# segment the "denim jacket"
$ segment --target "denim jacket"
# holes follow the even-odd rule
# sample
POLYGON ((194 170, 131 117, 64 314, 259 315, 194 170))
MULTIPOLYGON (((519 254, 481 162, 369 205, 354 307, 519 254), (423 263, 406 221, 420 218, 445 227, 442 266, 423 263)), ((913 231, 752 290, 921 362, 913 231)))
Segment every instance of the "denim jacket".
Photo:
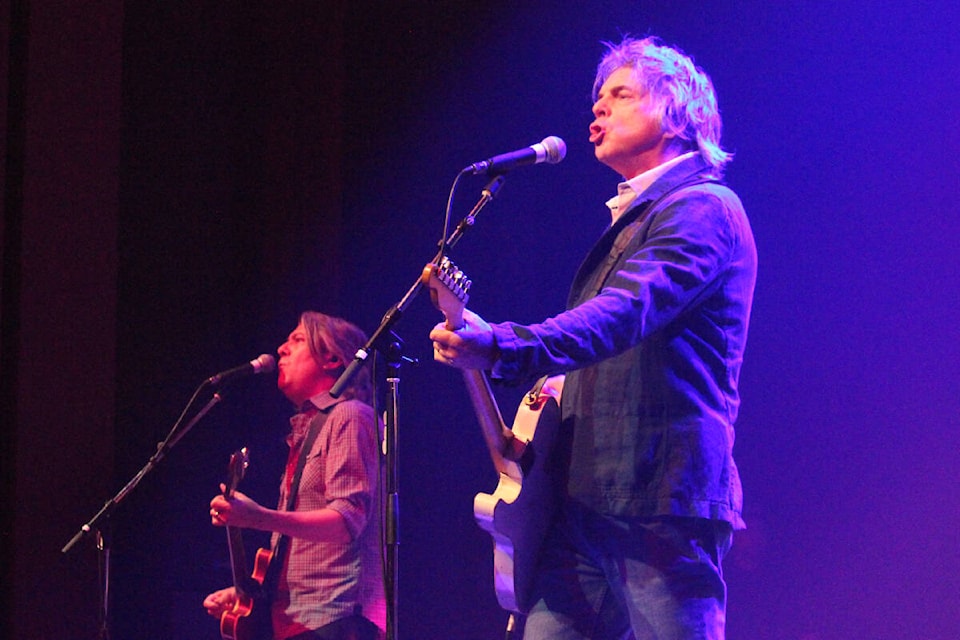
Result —
POLYGON ((574 279, 566 311, 535 325, 492 324, 500 356, 491 373, 494 379, 517 383, 545 374, 567 373, 561 403, 561 429, 571 446, 567 487, 570 499, 600 513, 621 517, 669 515, 720 519, 742 529, 742 488, 733 456, 734 426, 739 406, 738 381, 744 354, 756 274, 756 250, 750 226, 739 198, 715 176, 698 155, 678 164, 646 189, 593 246, 574 279))

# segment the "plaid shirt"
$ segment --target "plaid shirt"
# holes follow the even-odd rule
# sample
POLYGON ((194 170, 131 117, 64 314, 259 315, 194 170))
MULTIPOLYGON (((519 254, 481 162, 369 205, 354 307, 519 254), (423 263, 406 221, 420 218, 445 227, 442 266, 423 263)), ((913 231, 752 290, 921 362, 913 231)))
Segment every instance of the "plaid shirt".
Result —
MULTIPOLYGON (((280 575, 272 609, 274 636, 279 640, 322 627, 341 618, 359 613, 384 629, 386 610, 380 558, 380 470, 378 462, 378 422, 371 406, 356 400, 337 400, 324 393, 309 400, 316 409, 329 412, 307 458, 300 483, 294 509, 300 511, 330 508, 342 514, 352 540, 347 543, 316 542, 294 538, 289 541, 289 552, 280 575)), ((310 410, 293 415, 287 442, 291 449, 291 459, 295 460, 310 425, 322 419, 322 413, 310 410)), ((288 477, 281 479, 279 509, 286 510, 288 477)), ((273 533, 274 548, 280 534, 273 533)))

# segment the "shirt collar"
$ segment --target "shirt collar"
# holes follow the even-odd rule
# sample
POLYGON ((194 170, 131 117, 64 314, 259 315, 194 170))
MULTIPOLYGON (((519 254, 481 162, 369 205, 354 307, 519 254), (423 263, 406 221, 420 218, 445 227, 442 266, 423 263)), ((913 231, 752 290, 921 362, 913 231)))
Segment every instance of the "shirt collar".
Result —
POLYGON ((618 184, 618 194, 605 203, 610 210, 612 218, 612 222, 616 222, 622 214, 626 212, 641 194, 645 191, 658 179, 673 167, 696 155, 699 151, 692 151, 681 155, 640 174, 629 180, 618 184))
POLYGON ((330 395, 329 391, 323 391, 308 399, 301 408, 301 411, 312 407, 322 411, 326 410, 343 399, 342 397, 336 398, 330 395))
POLYGON ((319 411, 325 411, 343 399, 331 396, 328 391, 324 391, 308 399, 299 409, 297 413, 290 418, 291 431, 287 438, 288 443, 293 443, 300 442, 305 436, 314 415, 319 411))

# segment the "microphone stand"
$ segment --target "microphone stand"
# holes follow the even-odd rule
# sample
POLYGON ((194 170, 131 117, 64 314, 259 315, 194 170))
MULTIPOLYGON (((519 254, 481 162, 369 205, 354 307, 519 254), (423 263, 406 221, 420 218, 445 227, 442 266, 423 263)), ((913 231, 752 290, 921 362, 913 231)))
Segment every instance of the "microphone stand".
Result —
POLYGON ((115 496, 106 502, 103 506, 66 544, 60 551, 65 554, 83 537, 92 534, 99 555, 100 585, 100 629, 98 637, 103 640, 108 640, 110 636, 109 627, 110 550, 109 535, 103 534, 104 523, 121 503, 136 487, 148 473, 154 469, 179 440, 189 432, 223 397, 216 391, 205 406, 180 430, 179 423, 199 393, 209 383, 208 379, 197 389, 180 418, 164 441, 158 444, 156 452, 149 458, 147 462, 115 496))
MULTIPOLYGON (((329 391, 330 395, 336 398, 347 388, 354 375, 365 365, 372 350, 379 349, 386 359, 389 371, 387 379, 388 387, 385 440, 387 476, 386 481, 387 498, 384 502, 385 542, 385 567, 384 571, 387 614, 386 640, 396 640, 397 634, 399 514, 397 437, 399 433, 399 422, 398 418, 400 370, 401 361, 409 359, 402 356, 402 342, 392 330, 412 301, 421 291, 423 285, 419 276, 399 302, 393 305, 382 318, 381 323, 329 391)), ((505 180, 504 175, 496 175, 481 192, 481 197, 466 217, 461 221, 450 235, 441 239, 434 262, 439 263, 447 251, 461 239, 466 230, 472 227, 479 212, 495 197, 505 180)))

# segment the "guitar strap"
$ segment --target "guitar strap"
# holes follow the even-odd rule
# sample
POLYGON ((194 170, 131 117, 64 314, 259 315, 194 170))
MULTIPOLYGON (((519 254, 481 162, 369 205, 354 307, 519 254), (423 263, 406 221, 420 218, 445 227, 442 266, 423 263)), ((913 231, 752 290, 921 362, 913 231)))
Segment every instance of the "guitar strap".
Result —
MULTIPOLYGON (((329 410, 319 410, 318 417, 314 419, 302 443, 285 508, 286 512, 294 510, 300 482, 307 458, 320 431, 328 416, 329 410)), ((290 539, 288 535, 281 535, 273 551, 263 582, 263 593, 269 598, 275 593, 282 565, 286 560, 290 539)))

